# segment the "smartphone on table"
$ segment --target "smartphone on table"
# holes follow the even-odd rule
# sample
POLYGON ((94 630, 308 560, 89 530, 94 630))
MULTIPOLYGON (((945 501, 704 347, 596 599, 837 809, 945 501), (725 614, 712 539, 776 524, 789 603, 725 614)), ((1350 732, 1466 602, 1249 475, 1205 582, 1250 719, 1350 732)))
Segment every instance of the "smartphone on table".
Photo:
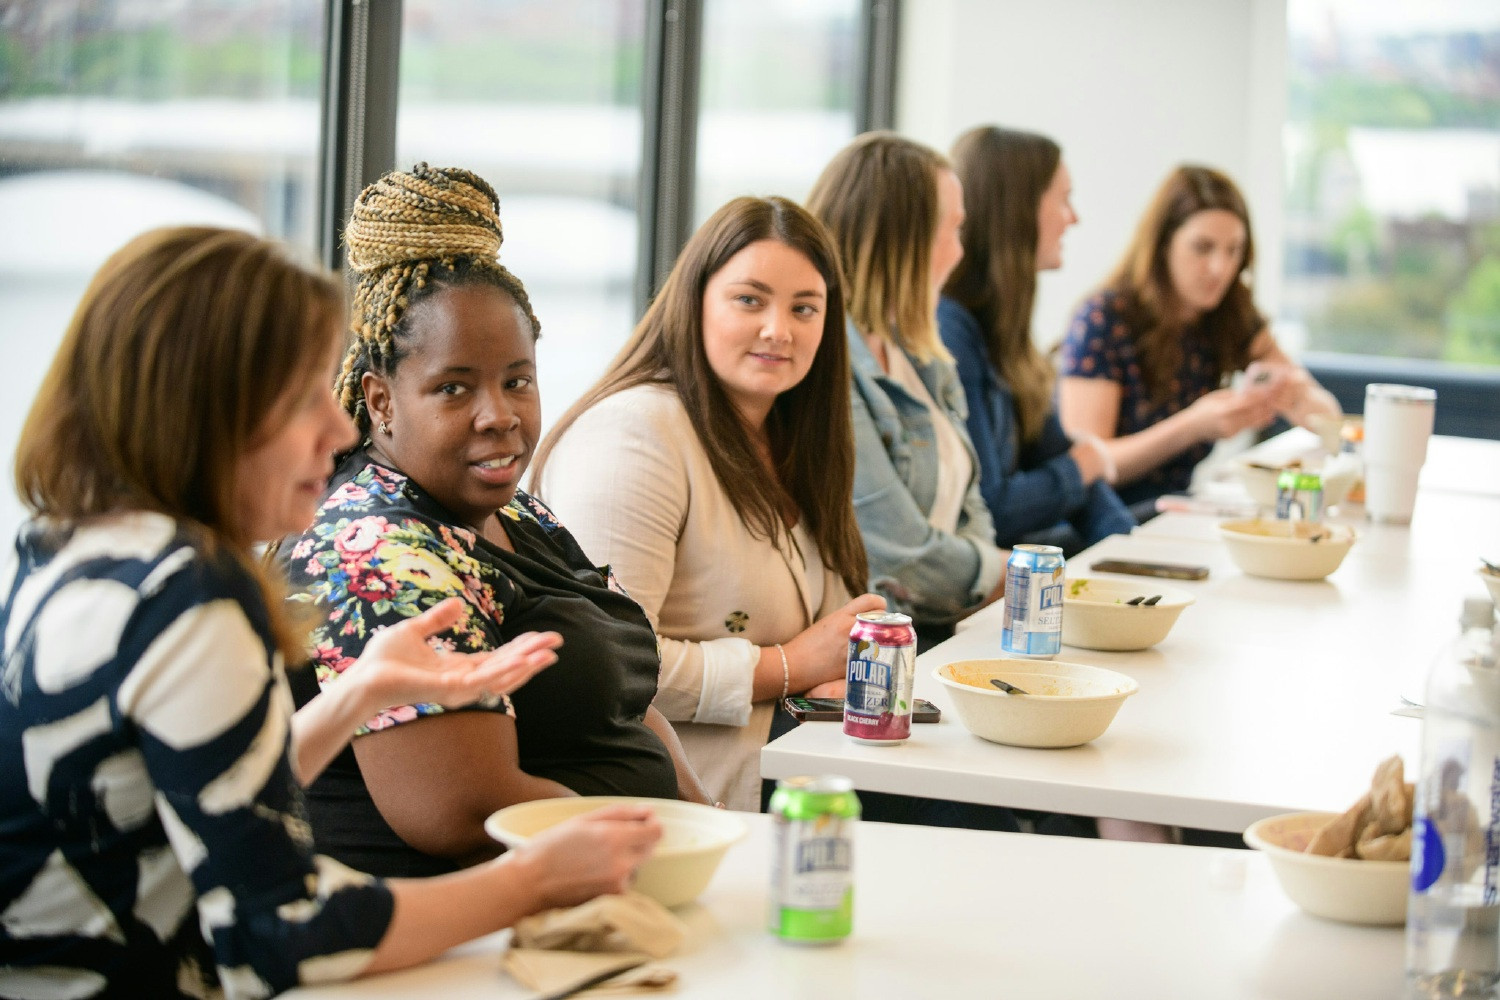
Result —
POLYGON ((1202 580, 1208 576, 1209 570, 1207 566, 1106 558, 1092 562, 1091 569, 1095 571, 1183 580, 1202 580))
MULTIPOLYGON (((844 699, 824 698, 809 698, 801 696, 791 696, 785 699, 785 706, 790 714, 798 721, 843 721, 844 699)), ((929 701, 919 698, 914 701, 912 721, 916 723, 934 723, 939 721, 941 714, 939 709, 929 701)))

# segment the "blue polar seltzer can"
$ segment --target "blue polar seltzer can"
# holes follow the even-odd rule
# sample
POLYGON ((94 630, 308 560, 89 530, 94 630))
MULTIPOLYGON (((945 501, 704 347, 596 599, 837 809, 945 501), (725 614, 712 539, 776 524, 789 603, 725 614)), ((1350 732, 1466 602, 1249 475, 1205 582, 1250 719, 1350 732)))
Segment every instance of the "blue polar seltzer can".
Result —
POLYGON ((1007 566, 1001 646, 1004 654, 1015 657, 1034 658, 1052 658, 1060 651, 1063 607, 1063 580, 1065 563, 1061 548, 1049 545, 1021 544, 1014 547, 1007 566))

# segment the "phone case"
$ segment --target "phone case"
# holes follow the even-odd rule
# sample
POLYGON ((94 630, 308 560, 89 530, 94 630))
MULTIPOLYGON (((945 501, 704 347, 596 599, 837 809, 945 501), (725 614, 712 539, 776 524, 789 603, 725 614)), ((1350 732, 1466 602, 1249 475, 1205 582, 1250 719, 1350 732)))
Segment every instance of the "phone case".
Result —
POLYGON ((1129 560, 1105 559, 1093 562, 1090 568, 1096 571, 1182 580, 1201 580, 1207 578, 1209 571, 1207 567, 1202 566, 1129 560))

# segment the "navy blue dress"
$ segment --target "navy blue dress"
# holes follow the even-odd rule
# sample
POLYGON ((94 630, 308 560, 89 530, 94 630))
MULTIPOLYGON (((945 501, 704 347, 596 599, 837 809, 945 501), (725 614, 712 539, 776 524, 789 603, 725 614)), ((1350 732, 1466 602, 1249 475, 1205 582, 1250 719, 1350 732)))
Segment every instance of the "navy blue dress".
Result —
MULTIPOLYGON (((1178 369, 1171 380, 1167 398, 1159 404, 1151 401, 1140 365, 1136 341, 1139 331, 1132 330, 1124 318, 1117 293, 1099 292, 1081 303, 1060 346, 1060 371, 1062 375, 1109 380, 1118 384, 1122 393, 1115 433, 1119 438, 1144 430, 1184 409, 1221 385, 1219 358, 1215 347, 1198 336, 1196 326, 1183 331, 1184 344, 1178 369)), ((1212 451, 1213 443, 1203 442, 1190 447, 1130 483, 1116 488, 1121 499, 1130 506, 1166 494, 1187 492, 1194 469, 1212 451)))

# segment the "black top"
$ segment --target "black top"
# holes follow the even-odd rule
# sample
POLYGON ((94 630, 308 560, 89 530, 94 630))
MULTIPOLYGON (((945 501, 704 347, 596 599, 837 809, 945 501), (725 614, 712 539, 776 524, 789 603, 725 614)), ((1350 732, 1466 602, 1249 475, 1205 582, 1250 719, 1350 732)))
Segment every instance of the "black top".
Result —
MULTIPOLYGON (((324 617, 313 633, 314 670, 297 672, 292 689, 302 705, 357 659, 373 629, 417 614, 447 597, 460 596, 469 606, 458 627, 442 637, 460 651, 493 650, 523 632, 552 630, 565 637, 556 662, 513 695, 520 767, 529 774, 554 780, 583 795, 677 796, 675 772, 669 752, 642 719, 655 695, 660 664, 655 636, 646 615, 605 569, 594 566, 543 503, 521 491, 501 510, 514 554, 478 537, 411 480, 357 452, 341 463, 315 524, 284 555, 297 600, 316 600, 324 617)), ((368 792, 352 749, 346 749, 307 792, 318 849, 362 870, 390 876, 430 875, 458 868, 452 860, 423 855, 402 841, 380 814, 368 792)), ((420 722, 422 717, 443 711, 439 706, 421 705, 385 711, 361 731, 420 722)), ((472 709, 504 711, 503 704, 472 709)))

